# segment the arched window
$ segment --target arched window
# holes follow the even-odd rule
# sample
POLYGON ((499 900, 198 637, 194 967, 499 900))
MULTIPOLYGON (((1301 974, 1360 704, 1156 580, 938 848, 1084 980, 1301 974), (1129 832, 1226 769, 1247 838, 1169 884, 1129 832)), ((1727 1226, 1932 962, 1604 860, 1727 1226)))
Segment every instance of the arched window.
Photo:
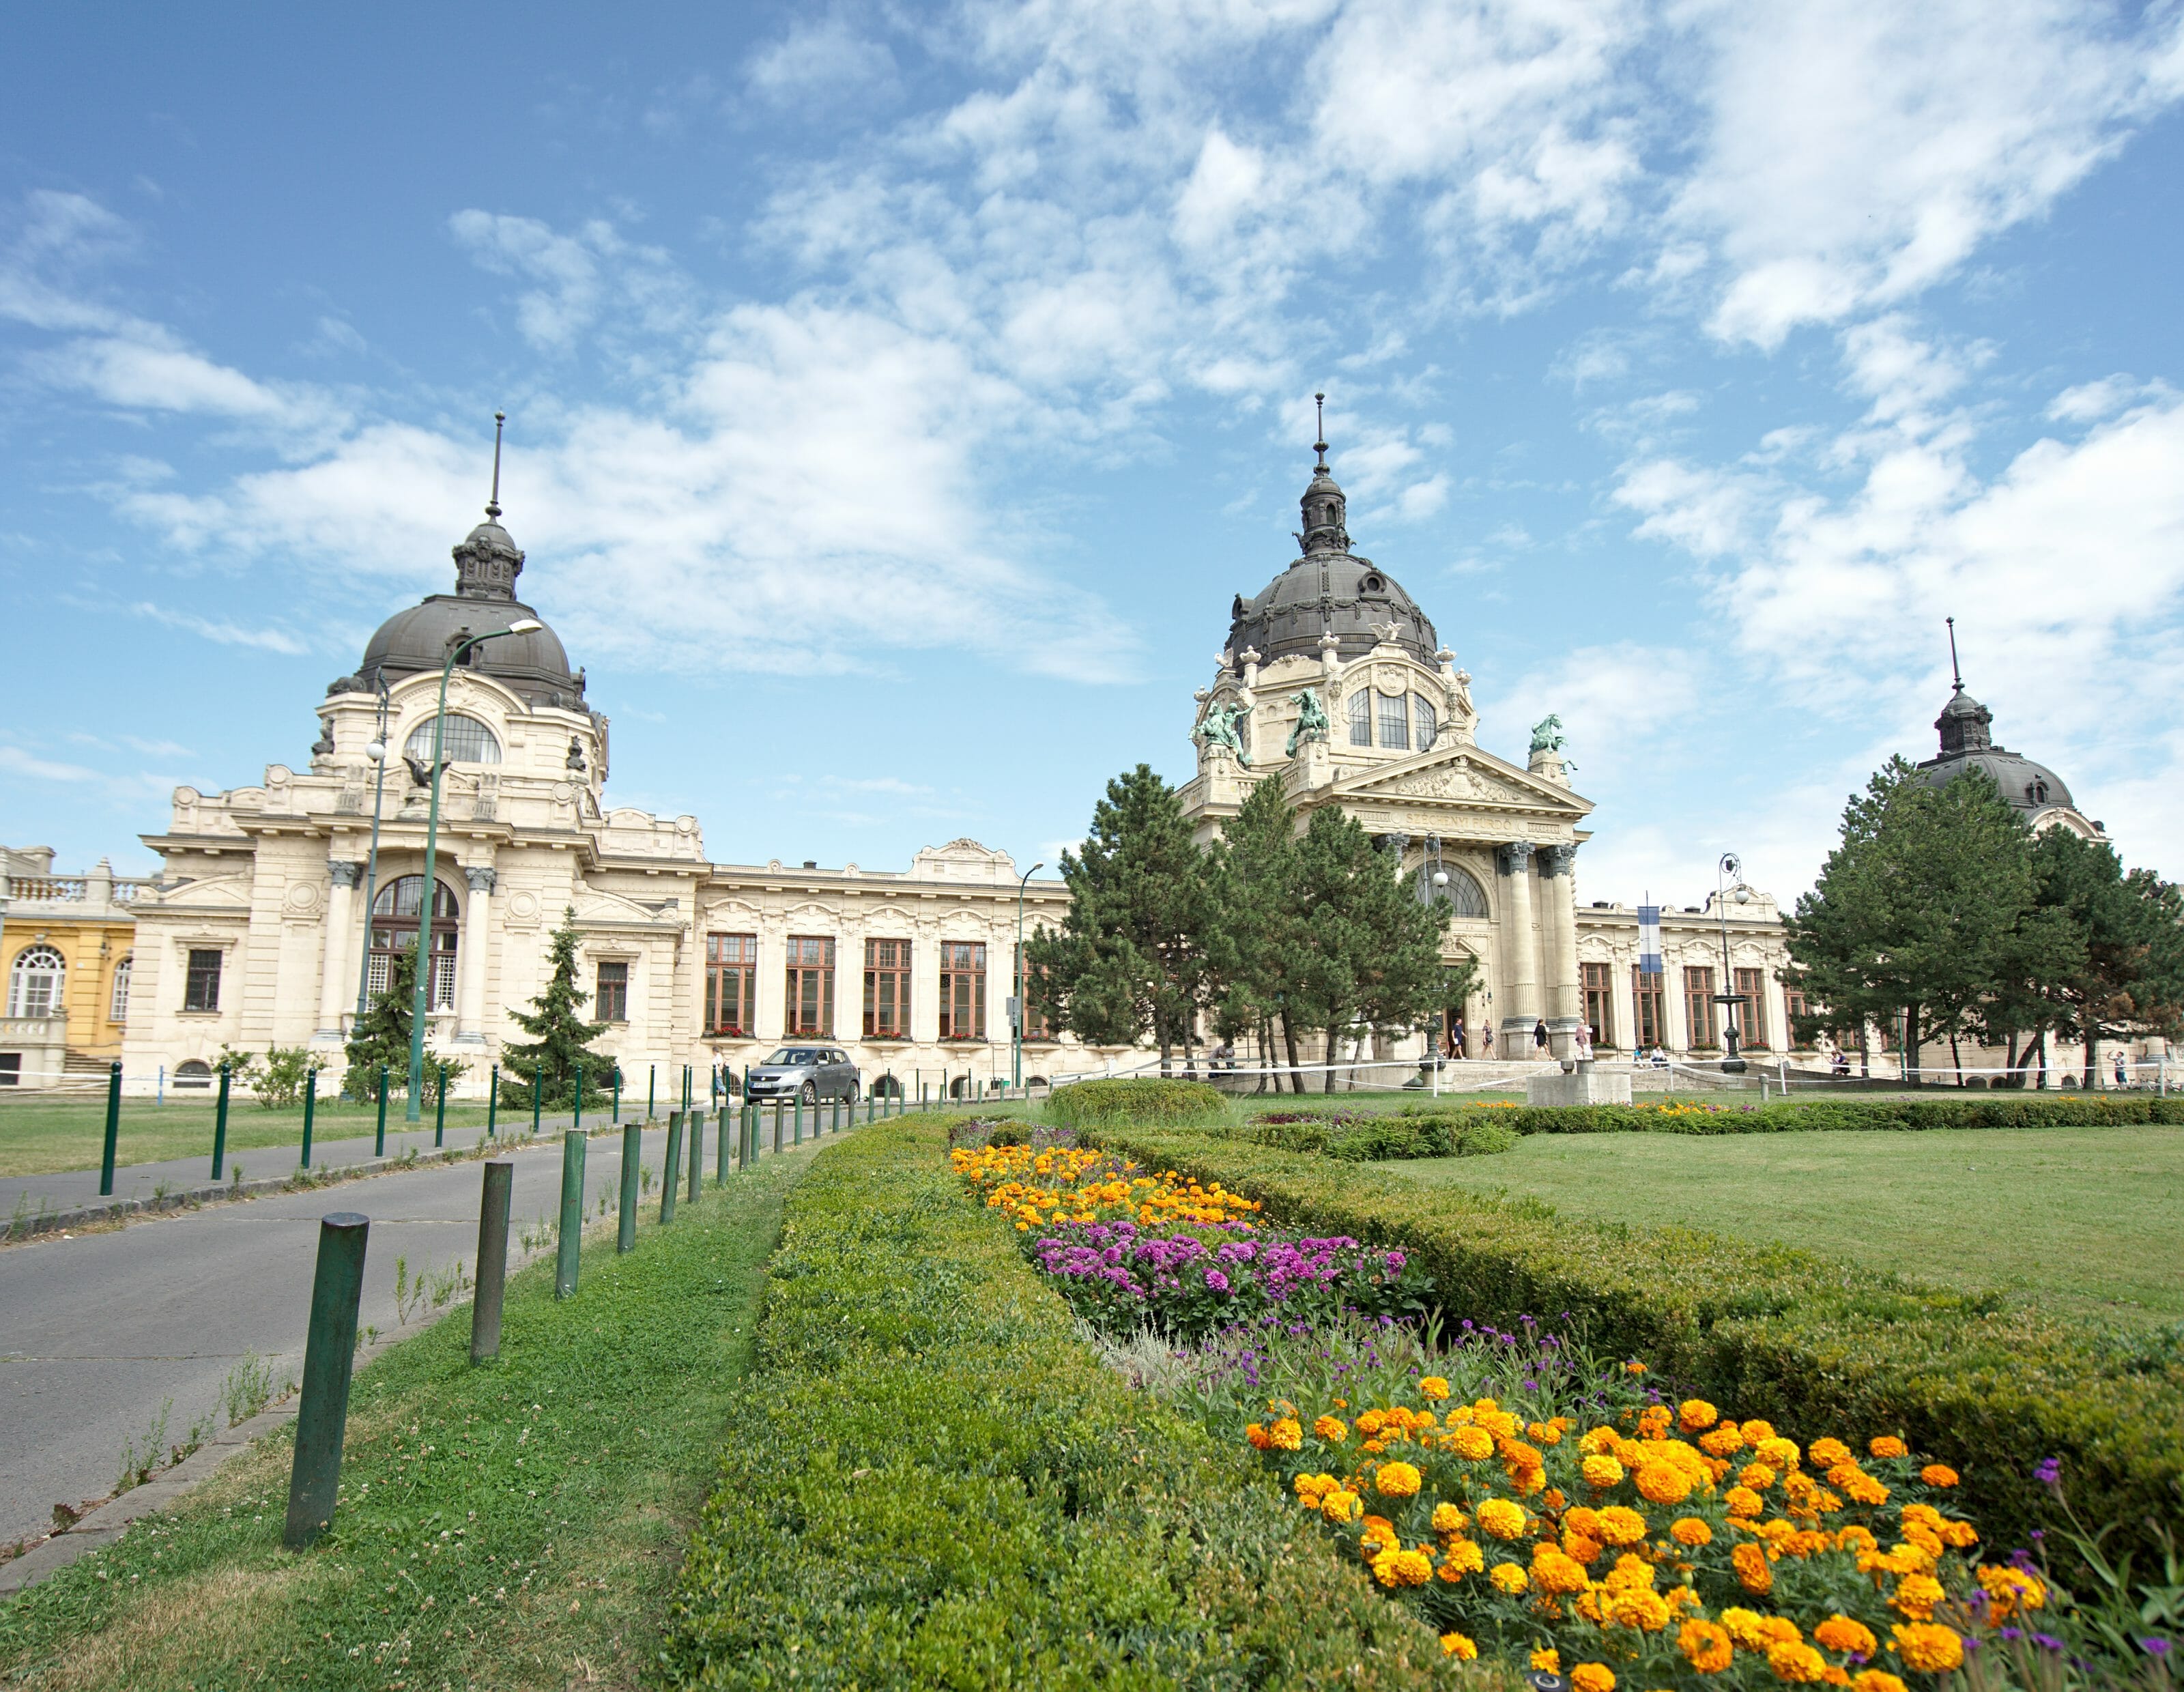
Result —
POLYGON ((1418 894, 1422 904, 1437 899, 1445 900, 1453 906, 1452 916, 1460 918, 1486 919, 1490 914, 1485 894, 1477 881, 1464 869, 1454 864, 1438 863, 1429 857, 1417 871, 1418 894), (1446 886, 1435 888, 1431 878, 1437 869, 1445 871, 1449 878, 1446 886))
POLYGON ((1437 713, 1429 701, 1423 695, 1413 695, 1413 708, 1416 732, 1417 750, 1423 751, 1430 749, 1437 736, 1438 727, 1437 713))
POLYGON ((134 954, 125 955, 115 966, 110 991, 109 1021, 118 1024, 126 1023, 134 954))
MULTIPOLYGON (((486 724, 467 715, 450 712, 446 715, 442 742, 443 755, 454 762, 496 764, 502 761, 499 743, 486 724)), ((426 761, 432 757, 434 737, 434 720, 429 716, 411 732, 404 749, 406 755, 426 761)))
POLYGON ((17 955, 9 976, 8 1016, 14 1017, 47 1017, 61 1013, 64 966, 59 953, 50 946, 36 945, 17 955))
POLYGON ((1379 699, 1380 743, 1384 749, 1408 749, 1410 743, 1407 704, 1408 694, 1399 693, 1392 695, 1382 694, 1379 699))
POLYGON ((177 1089, 193 1088, 209 1088, 213 1080, 213 1071, 209 1064, 202 1060, 192 1060, 185 1061, 177 1066, 174 1077, 174 1084, 177 1089))
MULTIPOLYGON (((369 982, 371 993, 383 993, 392 977, 393 956, 415 947, 424 879, 420 874, 399 877, 379 891, 373 902, 369 982)), ((447 882, 435 879, 428 955, 431 960, 429 1009, 436 1012, 454 1009, 460 909, 456 896, 447 882)))
POLYGON ((1371 697, 1369 689, 1362 687, 1351 694, 1348 706, 1350 744, 1369 747, 1372 743, 1371 697))

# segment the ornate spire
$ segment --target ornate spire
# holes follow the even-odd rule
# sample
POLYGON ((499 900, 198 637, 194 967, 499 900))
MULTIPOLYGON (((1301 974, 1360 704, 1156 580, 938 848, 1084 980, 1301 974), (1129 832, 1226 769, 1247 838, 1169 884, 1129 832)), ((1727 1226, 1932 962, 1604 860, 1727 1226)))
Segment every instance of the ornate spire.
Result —
POLYGON ((1991 730, 1992 715, 1983 705, 1966 694, 1959 667, 1952 616, 1946 619, 1952 662, 1953 693, 1934 725, 1940 735, 1940 752, 1944 757, 1990 749, 1992 746, 1991 730))
POLYGON ((502 511, 498 498, 504 413, 497 412, 495 447, 491 493, 486 508, 486 520, 476 526, 452 552, 459 570, 455 593, 463 598, 513 600, 515 582, 523 566, 525 555, 498 521, 502 511))
POLYGON ((1324 430, 1323 412, 1324 392, 1317 392, 1315 398, 1318 439, 1315 443, 1315 450, 1318 454, 1317 470, 1325 473, 1329 469, 1325 457, 1328 448, 1324 430))
POLYGON ((1324 393, 1315 394, 1319 438, 1315 441, 1317 457, 1313 476, 1301 501, 1304 527, 1300 540, 1306 555, 1348 553, 1351 543, 1345 524, 1347 501, 1333 477, 1325 456, 1328 444, 1324 437, 1323 410, 1324 393))
POLYGON ((495 415, 496 433, 491 491, 485 510, 488 518, 497 520, 503 513, 497 498, 500 476, 502 441, 506 414, 497 411, 495 415))

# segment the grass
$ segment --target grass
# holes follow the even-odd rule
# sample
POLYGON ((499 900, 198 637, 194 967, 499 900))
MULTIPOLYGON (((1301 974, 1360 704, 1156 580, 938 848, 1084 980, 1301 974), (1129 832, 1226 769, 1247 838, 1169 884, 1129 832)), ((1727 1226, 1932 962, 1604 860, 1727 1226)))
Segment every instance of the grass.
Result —
MULTIPOLYGON (((103 1148, 106 1106, 105 1098, 23 1096, 0 1102, 0 1178, 98 1168, 103 1148)), ((123 1098, 116 1159, 121 1166, 203 1156, 208 1180, 216 1108, 209 1098, 159 1104, 143 1098, 123 1098)), ((303 1107, 267 1110, 244 1098, 231 1102, 226 1144, 230 1154, 268 1147, 300 1147, 303 1107)), ((314 1140, 317 1143, 371 1134, 376 1126, 377 1105, 334 1103, 322 1096, 315 1109, 314 1140)), ((484 1123, 486 1104, 449 1101, 447 1115, 448 1127, 484 1123)), ((388 1131, 433 1127, 433 1111, 428 1104, 419 1126, 405 1122, 401 1099, 388 1101, 388 1131)), ((504 1124, 520 1114, 521 1127, 528 1127, 528 1112, 503 1111, 504 1124)))
POLYGON ((1633 1134, 1526 1136, 1513 1150, 1490 1158, 1434 1160, 1376 1166, 1399 1178, 1422 1185, 1538 1198, 1572 1217, 1647 1227, 1678 1226, 1782 1243, 1960 1288, 2009 1287, 2058 1310, 2138 1322, 2184 1319, 2184 1129, 2165 1126, 1704 1137, 1633 1134))
POLYGON ((556 1305, 548 1260, 510 1279, 499 1361, 475 1370, 467 1362, 470 1322, 460 1314, 389 1351, 357 1378, 350 1410, 342 1505, 331 1535, 300 1556, 279 1548, 292 1442, 277 1437, 237 1459, 180 1506, 0 1607, 0 1684, 48 1689, 350 1689, 636 1687, 651 1674, 671 1586, 718 1455, 730 1391, 750 1366, 759 1296, 788 1191, 811 1160, 792 1154, 681 1209, 672 1227, 646 1226, 632 1255, 615 1255, 610 1225, 586 1246, 579 1296, 556 1305))

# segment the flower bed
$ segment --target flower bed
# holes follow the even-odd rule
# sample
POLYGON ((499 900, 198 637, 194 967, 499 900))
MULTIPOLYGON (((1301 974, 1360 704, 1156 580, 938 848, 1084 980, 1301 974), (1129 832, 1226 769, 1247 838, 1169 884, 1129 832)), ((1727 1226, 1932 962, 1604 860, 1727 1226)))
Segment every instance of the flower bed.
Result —
POLYGON ((1063 1220, 1082 1222, 1129 1221, 1141 1226, 1178 1225, 1250 1227, 1261 1205, 1226 1191, 1217 1183, 1208 1187, 1170 1172, 1147 1176, 1138 1165, 1095 1149, 1057 1146, 1044 1148, 992 1144, 950 1150, 953 1170, 982 1195, 986 1205, 1013 1216, 1020 1231, 1063 1220))
MULTIPOLYGON (((1490 1101, 1466 1104, 1412 1103, 1392 1122, 1492 1122, 1522 1134, 1647 1132, 1698 1134, 2014 1128, 2184 1124, 2184 1097, 2003 1095, 1799 1100, 1763 1105, 1683 1099, 1620 1105, 1531 1106, 1490 1101)), ((1387 1155, 1446 1155, 1434 1152, 1390 1153, 1387 1155)), ((1275 1119, 1295 1118, 1300 1112, 1277 1112, 1275 1119)))
POLYGON ((1055 1089, 1045 1107, 1050 1120, 1066 1127, 1079 1127, 1127 1122, 1160 1122, 1176 1125, 1221 1121, 1228 1113, 1227 1101, 1217 1089, 1201 1082, 1153 1078, 1103 1078, 1072 1083, 1055 1089))

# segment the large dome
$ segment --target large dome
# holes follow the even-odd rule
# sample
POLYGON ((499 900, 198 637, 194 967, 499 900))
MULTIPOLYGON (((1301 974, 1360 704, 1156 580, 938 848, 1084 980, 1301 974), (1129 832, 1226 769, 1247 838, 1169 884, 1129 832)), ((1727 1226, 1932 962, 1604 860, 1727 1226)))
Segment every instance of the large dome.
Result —
POLYGON ((2003 798, 2030 820, 2056 808, 2075 809, 2073 797, 2059 775, 2042 765, 1992 743, 1992 712, 1965 693, 1960 680, 1935 724, 1940 737, 1940 754, 1917 765, 1932 786, 1941 786, 1968 769, 1983 769, 1996 783, 2003 798))
POLYGON ((1294 653, 1318 657, 1322 633, 1333 632, 1342 660, 1354 660, 1370 651, 1392 624, 1394 643, 1423 662, 1431 664, 1439 643, 1433 626, 1403 588, 1369 559, 1352 554, 1346 525, 1346 501, 1326 461, 1324 439, 1316 443, 1318 458, 1312 479, 1300 502, 1305 526, 1297 537, 1305 551, 1257 596, 1234 599, 1228 647, 1239 662, 1246 648, 1255 650, 1262 665, 1294 653))

